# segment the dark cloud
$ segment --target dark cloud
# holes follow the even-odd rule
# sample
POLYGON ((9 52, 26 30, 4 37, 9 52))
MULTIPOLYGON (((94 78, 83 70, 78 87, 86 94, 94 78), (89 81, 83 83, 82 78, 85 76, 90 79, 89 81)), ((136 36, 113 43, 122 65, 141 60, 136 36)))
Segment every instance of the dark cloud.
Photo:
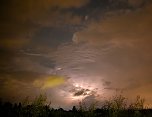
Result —
POLYGON ((112 83, 110 81, 106 81, 103 83, 107 86, 108 86, 112 83))
POLYGON ((74 97, 75 96, 85 95, 85 91, 86 90, 82 89, 81 90, 74 93, 74 97))
POLYGON ((72 90, 73 96, 86 96, 91 95, 93 91, 91 91, 88 89, 78 88, 76 86, 74 90, 72 90))
POLYGON ((91 109, 92 108, 96 108, 99 104, 99 100, 98 100, 96 95, 90 95, 86 97, 82 100, 83 107, 84 106, 86 107, 84 108, 91 109))
POLYGON ((0 47, 7 48, 11 48, 22 47, 28 43, 31 39, 33 34, 42 27, 55 26, 59 26, 65 24, 65 25, 72 24, 78 24, 81 22, 81 18, 78 16, 74 16, 68 12, 64 13, 63 17, 62 10, 62 9, 71 8, 71 7, 78 8, 82 6, 87 4, 90 0, 85 0, 71 1, 67 0, 63 2, 64 1, 58 0, 46 0, 42 1, 40 0, 35 2, 34 0, 22 0, 24 1, 15 0, 9 1, 11 0, 4 1, 6 0, 2 0, 0 9, 2 16, 0 17, 2 17, 0 21, 1 29, 1 36, 0 34, 1 39, 0 43, 0 47))
POLYGON ((20 71, 16 71, 16 72, 11 70, 6 72, 6 70, 0 72, 1 76, 0 75, 1 87, 0 94, 3 99, 6 100, 16 101, 20 100, 20 101, 27 96, 29 96, 33 93, 34 95, 36 92, 34 94, 34 89, 35 91, 37 90, 33 88, 32 83, 34 80, 43 76, 44 76, 44 74, 34 73, 36 72, 20 71), (21 97, 17 97, 16 95, 21 95, 21 97), (22 90, 19 90, 20 89, 22 90))
POLYGON ((63 43, 70 42, 73 35, 73 32, 62 28, 56 28, 46 27, 48 28, 43 28, 38 31, 33 37, 33 39, 31 43, 34 43, 30 45, 34 45, 35 43, 36 41, 37 43, 35 44, 40 44, 38 45, 41 46, 43 45, 52 47, 52 48, 57 46, 63 43), (61 38, 62 36, 62 40, 61 38))
POLYGON ((139 7, 143 5, 150 0, 129 0, 128 2, 131 6, 135 7, 139 7))

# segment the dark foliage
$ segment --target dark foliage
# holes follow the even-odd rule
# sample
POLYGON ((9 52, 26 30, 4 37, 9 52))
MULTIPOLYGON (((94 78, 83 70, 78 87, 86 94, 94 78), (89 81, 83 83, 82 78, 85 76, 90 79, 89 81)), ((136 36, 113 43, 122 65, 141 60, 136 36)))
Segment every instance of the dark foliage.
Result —
POLYGON ((100 108, 94 108, 94 103, 92 107, 92 104, 89 108, 85 108, 87 107, 81 103, 80 102, 79 108, 76 108, 76 106, 72 106, 74 107, 70 110, 68 110, 68 111, 61 108, 57 109, 51 108, 50 105, 46 105, 46 96, 41 95, 38 97, 36 97, 34 101, 30 103, 28 100, 28 98, 25 99, 23 103, 13 104, 9 102, 4 102, 0 101, 0 117, 152 117, 152 109, 144 109, 143 106, 143 99, 138 96, 135 102, 131 104, 132 105, 127 108, 126 107, 125 99, 122 95, 114 97, 112 100, 106 101, 106 103, 100 108))
POLYGON ((0 116, 3 117, 152 117, 152 109, 146 109, 138 110, 128 109, 116 111, 114 111, 118 113, 114 114, 112 113, 114 113, 112 109, 98 109, 100 108, 93 110, 95 111, 83 111, 77 110, 75 106, 72 109, 72 110, 67 111, 61 108, 57 109, 50 108, 50 107, 46 105, 44 106, 38 106, 32 105, 22 106, 22 104, 21 103, 17 104, 12 104, 8 102, 4 102, 6 103, 0 103, 0 116))

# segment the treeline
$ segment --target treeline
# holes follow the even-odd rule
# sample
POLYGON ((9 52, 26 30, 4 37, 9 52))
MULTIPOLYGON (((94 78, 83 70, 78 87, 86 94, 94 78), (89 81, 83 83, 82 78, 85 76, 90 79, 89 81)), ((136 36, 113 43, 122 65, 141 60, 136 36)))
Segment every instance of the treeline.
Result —
POLYGON ((46 96, 42 95, 41 95, 37 97, 36 97, 34 101, 30 102, 27 97, 22 103, 18 103, 13 104, 9 102, 4 102, 0 101, 0 117, 152 117, 152 109, 145 109, 143 103, 144 105, 144 100, 138 96, 137 97, 135 101, 136 102, 130 103, 132 104, 127 105, 126 98, 125 99, 122 95, 116 96, 115 96, 110 100, 105 101, 105 102, 100 108, 96 108, 94 103, 89 106, 85 106, 87 105, 83 102, 80 102, 78 107, 74 106, 73 107, 70 111, 69 109, 68 111, 61 108, 56 109, 52 108, 51 108, 50 104, 46 104, 46 96))

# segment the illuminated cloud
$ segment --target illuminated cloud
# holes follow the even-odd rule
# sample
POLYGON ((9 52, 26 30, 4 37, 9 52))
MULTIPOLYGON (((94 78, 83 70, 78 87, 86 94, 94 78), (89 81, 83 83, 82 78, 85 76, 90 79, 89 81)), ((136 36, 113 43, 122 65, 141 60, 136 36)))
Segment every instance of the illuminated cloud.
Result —
MULTIPOLYGON (((121 12, 114 11, 110 17, 110 15, 100 20, 92 22, 84 29, 75 33, 72 41, 76 44, 85 43, 89 43, 92 47, 97 48, 99 53, 96 59, 97 63, 91 68, 96 70, 96 72, 102 76, 103 76, 103 79, 108 80, 107 85, 105 88, 106 96, 109 92, 113 92, 117 90, 121 90, 125 92, 125 94, 131 97, 137 95, 141 92, 146 92, 143 94, 147 95, 147 100, 150 101, 149 91, 150 87, 149 83, 151 80, 152 75, 150 72, 152 68, 152 56, 150 55, 152 47, 152 43, 151 39, 152 35, 151 31, 152 29, 152 4, 150 3, 145 5, 141 9, 137 9, 133 11, 129 11, 121 12), (94 66, 98 66, 97 70, 96 67, 94 66)), ((138 1, 131 1, 135 4, 138 1)))
POLYGON ((76 104, 78 100, 84 99, 88 102, 95 101, 99 98, 105 97, 107 98, 118 90, 123 90, 128 97, 134 97, 139 94, 146 97, 149 102, 151 97, 151 92, 150 92, 152 80, 151 81, 152 57, 151 53, 152 47, 151 33, 152 27, 152 6, 151 2, 145 2, 145 0, 65 0, 37 0, 36 2, 33 0, 13 0, 11 3, 3 1, 0 8, 2 12, 0 43, 0 54, 1 58, 0 63, 0 81, 1 88, 0 93, 5 99, 15 97, 19 100, 25 96, 34 96, 39 93, 46 91, 49 96, 47 97, 52 100, 53 106, 57 107, 61 106, 66 108, 70 105, 76 104), (21 89, 17 93, 17 89, 21 89), (22 97, 19 96, 21 93, 22 97))
POLYGON ((62 84, 66 81, 65 80, 63 77, 59 76, 48 76, 50 77, 35 80, 33 83, 34 86, 39 87, 42 89, 45 89, 57 86, 62 84))

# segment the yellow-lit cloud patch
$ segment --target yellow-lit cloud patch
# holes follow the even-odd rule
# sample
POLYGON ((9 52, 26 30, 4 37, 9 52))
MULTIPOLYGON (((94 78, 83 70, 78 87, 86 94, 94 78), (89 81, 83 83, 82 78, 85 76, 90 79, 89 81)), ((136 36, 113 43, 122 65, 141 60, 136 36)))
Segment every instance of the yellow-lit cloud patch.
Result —
POLYGON ((34 81, 33 84, 33 85, 42 89, 45 89, 57 86, 62 84, 66 81, 65 80, 63 77, 54 75, 55 76, 49 76, 46 78, 39 79, 34 81))

